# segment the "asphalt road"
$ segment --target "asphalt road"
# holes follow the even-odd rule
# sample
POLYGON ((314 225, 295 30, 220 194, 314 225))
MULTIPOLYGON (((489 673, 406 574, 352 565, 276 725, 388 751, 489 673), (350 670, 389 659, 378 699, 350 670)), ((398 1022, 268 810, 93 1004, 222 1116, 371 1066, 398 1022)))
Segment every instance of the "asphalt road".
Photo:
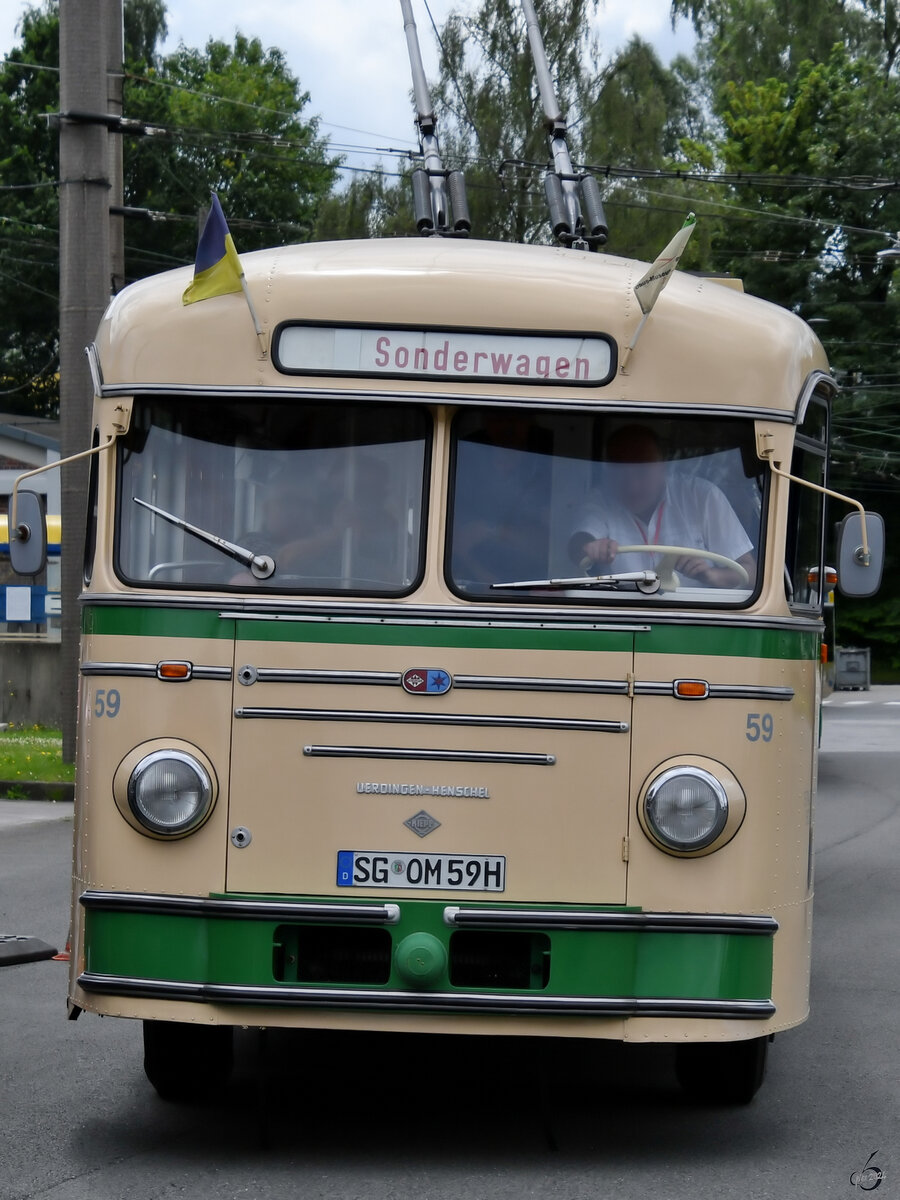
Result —
MULTIPOLYGON (((812 1017, 805 1025, 775 1039, 766 1084, 749 1108, 722 1110, 692 1107, 681 1098, 667 1052, 656 1048, 482 1040, 242 1035, 235 1081, 215 1106, 178 1108, 161 1102, 142 1077, 139 1025, 85 1016, 75 1024, 65 1021, 65 967, 51 961, 0 969, 0 1200, 148 1200, 282 1197, 453 1200, 683 1197, 802 1198, 854 1197, 862 1193, 858 1173, 869 1160, 883 1172, 877 1200, 900 1197, 900 869, 900 688, 873 688, 869 693, 835 693, 826 707, 818 798, 812 1017)), ((60 945, 66 934, 72 806, 0 801, 0 932, 28 933, 60 945)))

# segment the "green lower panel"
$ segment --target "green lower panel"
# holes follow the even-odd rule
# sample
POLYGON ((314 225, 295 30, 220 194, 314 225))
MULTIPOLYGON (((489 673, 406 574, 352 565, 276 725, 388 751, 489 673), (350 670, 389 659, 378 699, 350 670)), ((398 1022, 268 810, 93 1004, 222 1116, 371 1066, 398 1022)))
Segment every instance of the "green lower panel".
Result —
POLYGON ((508 931, 452 930, 443 921, 444 902, 401 901, 399 923, 386 927, 293 923, 289 921, 222 916, 168 915, 92 910, 85 913, 85 968, 88 973, 128 978, 211 984, 276 986, 332 984, 378 990, 410 990, 410 975, 397 968, 404 956, 394 952, 413 935, 423 934, 433 953, 427 988, 453 992, 492 990, 538 992, 544 996, 767 1000, 772 994, 772 935, 764 933, 617 931, 540 929, 508 931))

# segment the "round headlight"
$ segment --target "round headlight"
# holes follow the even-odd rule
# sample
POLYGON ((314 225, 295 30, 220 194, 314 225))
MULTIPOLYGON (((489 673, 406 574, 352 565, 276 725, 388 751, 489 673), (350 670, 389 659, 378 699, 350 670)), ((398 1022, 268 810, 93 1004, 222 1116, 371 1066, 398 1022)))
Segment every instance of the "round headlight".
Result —
POLYGON ((651 832, 662 844, 678 851, 700 850, 714 842, 724 830, 728 817, 729 806, 725 789, 721 782, 708 772, 698 767, 680 766, 664 771, 648 786, 644 800, 644 813, 651 832))
POLYGON ((213 795, 211 779, 205 768, 189 754, 176 750, 159 750, 145 756, 134 768, 128 780, 127 793, 129 807, 139 823, 156 834, 171 835, 184 834, 202 823, 210 811, 213 795))

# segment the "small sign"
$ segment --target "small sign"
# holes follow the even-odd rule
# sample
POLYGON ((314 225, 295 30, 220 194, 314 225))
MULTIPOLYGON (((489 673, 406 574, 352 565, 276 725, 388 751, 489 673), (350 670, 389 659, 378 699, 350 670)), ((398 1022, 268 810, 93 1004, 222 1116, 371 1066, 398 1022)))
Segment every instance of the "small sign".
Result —
POLYGON ((281 325, 276 334, 274 361, 280 371, 291 374, 362 376, 458 381, 575 386, 598 386, 609 382, 615 376, 611 340, 604 336, 572 334, 515 334, 477 331, 335 326, 297 323, 281 325))
POLYGON ((408 692, 414 694, 427 694, 438 695, 446 693, 452 685, 452 676, 447 672, 441 669, 411 668, 402 675, 402 686, 408 692))
POLYGON ((32 589, 27 586, 7 586, 6 591, 6 612, 5 621, 10 622, 28 622, 32 621, 31 610, 32 589))
POLYGON ((440 827, 441 823, 424 810, 420 811, 402 823, 421 838, 425 837, 436 829, 440 827))

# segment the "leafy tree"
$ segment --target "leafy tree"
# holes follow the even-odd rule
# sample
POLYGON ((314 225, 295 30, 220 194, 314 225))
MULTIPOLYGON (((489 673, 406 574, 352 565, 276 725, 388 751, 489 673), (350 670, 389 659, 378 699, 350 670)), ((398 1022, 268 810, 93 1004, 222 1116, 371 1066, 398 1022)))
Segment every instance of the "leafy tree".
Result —
POLYGON ((55 379, 58 336, 58 136, 41 116, 59 109, 58 66, 58 17, 53 7, 27 9, 20 25, 22 44, 9 52, 6 64, 0 69, 0 315, 0 407, 8 411, 35 411, 46 414, 53 406, 57 395, 55 379))
MULTIPOLYGON (((302 117, 308 99, 278 50, 265 50, 260 41, 237 34, 233 46, 211 40, 203 51, 183 46, 165 57, 157 49, 166 32, 164 0, 125 0, 126 66, 125 115, 163 131, 143 138, 125 137, 125 205, 163 217, 126 225, 126 277, 132 279, 194 259, 198 214, 217 189, 240 251, 310 236, 320 201, 331 189, 338 165, 318 135, 315 121, 302 117)), ((47 0, 25 12, 20 28, 21 42, 0 70, 0 159, 5 187, 0 192, 0 388, 0 403, 9 410, 51 414, 56 409, 55 362, 58 333, 58 137, 40 116, 59 110, 58 74, 48 69, 58 65, 58 0, 47 0)))
MULTIPOLYGON (((126 147, 125 178, 126 203, 156 211, 194 214, 208 203, 210 190, 218 192, 239 248, 249 250, 289 240, 306 240, 311 234, 319 201, 329 192, 336 175, 336 161, 328 156, 325 142, 317 136, 316 120, 304 121, 300 116, 309 99, 288 69, 283 54, 239 33, 232 46, 211 39, 203 51, 183 46, 144 71, 140 63, 133 64, 125 91, 125 114, 168 130, 167 134, 139 139, 126 147)), ((196 243, 196 223, 151 225, 128 233, 135 253, 126 263, 129 275, 143 274, 139 258, 155 252, 164 263, 170 255, 190 262, 196 243)))
MULTIPOLYGON (((816 322, 836 375, 845 384, 834 414, 833 485, 884 512, 890 528, 900 517, 900 411, 900 346, 896 335, 900 313, 895 273, 876 253, 888 246, 887 234, 900 228, 900 200, 892 187, 854 186, 854 179, 897 179, 900 150, 897 8, 890 0, 802 0, 675 0, 673 11, 691 15, 701 39, 700 61, 712 112, 720 125, 713 147, 714 164, 747 180, 721 196, 737 210, 715 238, 714 255, 742 276, 748 290, 785 305, 816 322)), ((900 672, 900 629, 888 582, 880 598, 863 604, 838 599, 838 638, 872 643, 876 670, 900 672)), ((896 579, 899 566, 890 541, 886 580, 896 579)))
MULTIPOLYGON (((569 149, 576 169, 596 169, 609 206, 611 251, 653 259, 692 206, 687 198, 679 203, 677 184, 662 199, 642 184, 607 177, 606 164, 646 167, 694 165, 707 132, 698 71, 686 58, 665 69, 649 44, 635 38, 605 66, 600 65, 598 47, 588 33, 598 0, 538 0, 535 6, 561 111, 567 117, 569 149)), ((543 179, 549 156, 546 125, 523 14, 518 0, 484 0, 473 14, 452 13, 441 31, 440 77, 432 89, 444 166, 464 170, 474 237, 544 243, 550 239, 543 179)), ((391 185, 380 175, 370 180, 357 179, 325 204, 315 236, 379 236, 414 233, 409 179, 391 185)), ((701 263, 710 233, 694 237, 686 262, 701 263)))
POLYGON ((398 182, 390 183, 382 169, 367 174, 355 175, 343 191, 335 191, 320 203, 314 233, 314 240, 333 240, 395 236, 415 233, 413 218, 411 183, 406 172, 398 182))
MULTIPOLYGON (((474 237, 529 242, 550 241, 543 178, 549 158, 546 125, 524 18, 518 0, 484 0, 473 14, 452 13, 441 31, 441 67, 433 95, 444 166, 465 170, 474 237)), ((561 111, 567 118, 569 148, 574 163, 655 165, 674 156, 684 161, 679 139, 700 136, 702 107, 696 93, 696 74, 687 60, 667 71, 647 44, 635 38, 606 68, 600 68, 598 47, 588 33, 598 0, 537 0, 535 7, 561 111)), ((388 188, 382 178, 376 183, 357 182, 329 202, 327 231, 343 229, 379 234, 413 231, 408 183, 388 188)), ((654 256, 669 238, 690 206, 650 214, 646 193, 632 184, 603 184, 616 217, 610 249, 654 256)))
MULTIPOLYGON (((594 165, 602 178, 604 165, 635 168, 641 171, 660 169, 694 169, 703 157, 709 136, 696 68, 687 58, 679 58, 667 69, 649 44, 635 36, 612 60, 600 74, 582 126, 582 152, 585 164, 594 165)), ((658 182, 612 178, 604 187, 610 228, 609 251, 652 262, 705 190, 695 182, 687 186, 675 181, 658 182)), ((709 220, 701 223, 684 258, 685 268, 705 264, 712 227, 709 220)))
MULTIPOLYGON (((525 242, 544 241, 548 236, 542 177, 548 155, 545 125, 523 13, 516 0, 484 0, 471 17, 452 12, 442 30, 441 74, 434 95, 445 165, 465 168, 474 234, 480 238, 525 242)), ((595 50, 586 34, 598 0, 537 0, 535 7, 562 112, 568 116, 573 157, 577 157, 584 98, 588 95, 590 70, 595 65, 595 50)))

